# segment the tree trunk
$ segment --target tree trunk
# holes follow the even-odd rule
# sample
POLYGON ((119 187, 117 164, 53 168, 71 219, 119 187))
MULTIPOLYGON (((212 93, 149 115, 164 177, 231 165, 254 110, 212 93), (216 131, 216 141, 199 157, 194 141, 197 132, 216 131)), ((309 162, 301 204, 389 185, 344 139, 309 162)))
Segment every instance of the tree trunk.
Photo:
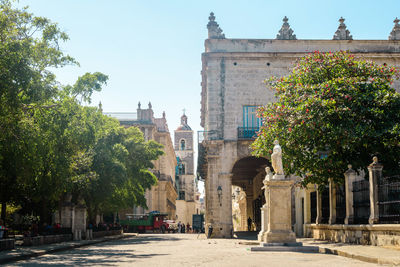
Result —
POLYGON ((5 225, 6 222, 6 210, 7 204, 4 200, 1 204, 2 205, 1 212, 1 218, 3 221, 5 225))

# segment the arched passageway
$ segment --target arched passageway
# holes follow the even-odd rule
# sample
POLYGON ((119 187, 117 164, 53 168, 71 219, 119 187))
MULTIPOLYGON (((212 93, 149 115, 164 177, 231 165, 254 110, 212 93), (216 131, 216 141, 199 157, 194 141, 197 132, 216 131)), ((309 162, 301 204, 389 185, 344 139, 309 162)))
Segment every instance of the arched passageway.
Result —
POLYGON ((262 188, 265 175, 265 167, 271 166, 270 162, 267 159, 250 156, 251 157, 246 157, 239 160, 234 164, 232 171, 232 214, 234 231, 259 231, 261 227, 261 212, 260 208, 265 204, 265 198, 262 188))

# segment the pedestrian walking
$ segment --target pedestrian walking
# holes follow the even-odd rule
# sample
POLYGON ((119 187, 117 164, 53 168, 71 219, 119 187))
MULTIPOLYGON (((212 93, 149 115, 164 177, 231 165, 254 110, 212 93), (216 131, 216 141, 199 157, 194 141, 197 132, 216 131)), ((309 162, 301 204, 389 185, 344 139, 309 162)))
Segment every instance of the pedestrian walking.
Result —
POLYGON ((247 221, 248 225, 248 231, 251 231, 252 223, 252 219, 249 217, 247 221))

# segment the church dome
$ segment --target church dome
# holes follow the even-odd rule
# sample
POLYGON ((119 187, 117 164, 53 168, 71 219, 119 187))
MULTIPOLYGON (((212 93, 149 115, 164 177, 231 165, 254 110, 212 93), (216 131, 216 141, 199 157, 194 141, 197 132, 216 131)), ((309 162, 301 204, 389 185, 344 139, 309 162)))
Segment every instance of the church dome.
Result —
POLYGON ((181 117, 181 125, 175 130, 178 131, 190 131, 192 130, 190 126, 187 123, 187 117, 184 113, 181 117))

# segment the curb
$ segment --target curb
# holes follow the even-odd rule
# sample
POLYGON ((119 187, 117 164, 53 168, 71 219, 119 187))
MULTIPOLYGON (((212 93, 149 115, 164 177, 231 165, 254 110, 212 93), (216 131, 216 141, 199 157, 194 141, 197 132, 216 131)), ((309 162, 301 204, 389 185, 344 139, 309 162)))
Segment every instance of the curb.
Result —
POLYGON ((319 251, 323 254, 329 254, 336 255, 348 258, 359 260, 365 262, 384 265, 383 264, 387 265, 398 266, 400 265, 400 260, 398 261, 388 260, 380 258, 367 256, 360 255, 354 254, 339 250, 335 249, 320 247, 319 251))
MULTIPOLYGON (((319 249, 319 251, 314 251, 314 253, 327 254, 335 255, 361 261, 371 263, 383 265, 400 266, 400 257, 398 261, 394 260, 389 260, 381 258, 368 256, 360 255, 351 253, 336 249, 329 248, 318 245, 314 247, 320 248, 319 249)), ((257 242, 239 242, 239 244, 246 245, 258 245, 261 243, 257 242)), ((252 251, 256 251, 257 249, 255 250, 250 250, 252 251)), ((261 251, 263 250, 259 250, 257 251, 261 251)))
POLYGON ((80 244, 67 244, 63 246, 56 248, 52 248, 38 252, 32 252, 25 254, 21 254, 19 255, 2 258, 0 258, 0 264, 2 264, 14 262, 40 256, 57 252, 69 250, 82 247, 89 246, 95 244, 111 241, 116 240, 132 237, 131 235, 121 235, 116 237, 104 238, 100 240, 95 240, 80 244))

